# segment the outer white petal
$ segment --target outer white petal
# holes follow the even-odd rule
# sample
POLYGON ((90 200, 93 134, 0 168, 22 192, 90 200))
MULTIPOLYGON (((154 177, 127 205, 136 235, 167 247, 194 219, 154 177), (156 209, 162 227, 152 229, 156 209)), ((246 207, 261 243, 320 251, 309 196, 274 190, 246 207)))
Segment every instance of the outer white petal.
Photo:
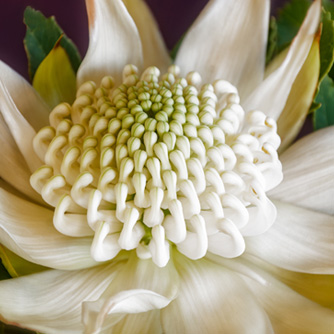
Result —
MULTIPOLYGON (((95 302, 89 302, 84 304, 83 315, 83 320, 86 326, 86 332, 90 334, 97 333, 103 329, 109 329, 108 333, 119 333, 120 328, 134 328, 133 334, 146 332, 142 329, 147 325, 146 321, 151 321, 153 326, 155 322, 155 317, 144 312, 153 311, 166 307, 176 295, 178 284, 178 275, 171 261, 163 268, 159 268, 150 260, 139 260, 134 252, 130 259, 103 295, 95 302), (138 321, 136 327, 134 321, 138 321)), ((156 316, 160 317, 157 312, 156 316)))
POLYGON ((105 265, 88 269, 75 271, 67 271, 51 270, 36 274, 0 282, 0 314, 4 317, 7 322, 17 323, 21 326, 33 329, 43 333, 54 334, 76 334, 83 333, 84 327, 81 320, 82 303, 86 301, 94 300, 99 297, 113 280, 119 266, 118 264, 115 265, 105 265))
POLYGON ((32 141, 36 133, 32 126, 28 122, 23 116, 17 108, 9 92, 3 82, 0 79, 0 111, 3 117, 6 122, 9 129, 21 153, 28 165, 31 171, 33 171, 38 168, 41 164, 41 162, 33 150, 32 141))
POLYGON ((299 272, 325 274, 334 273, 334 217, 301 208, 288 204, 276 201, 275 203, 278 215, 275 224, 265 233, 255 237, 246 238, 246 252, 277 266, 290 270, 299 272))
POLYGON ((0 189, 0 242, 9 249, 25 259, 32 262, 45 266, 58 269, 77 269, 89 267, 97 264, 90 255, 91 238, 73 238, 62 235, 54 228, 52 220, 53 216, 53 212, 45 208, 17 197, 7 192, 3 189, 0 189))
POLYGON ((246 282, 268 314, 274 329, 274 332, 280 334, 295 334, 299 333, 308 334, 332 334, 334 326, 334 312, 315 303, 297 293, 270 275, 255 268, 267 283, 265 284, 260 284, 256 281, 243 276, 246 282))
POLYGON ((37 202, 43 203, 39 195, 35 192, 31 186, 29 181, 30 175, 29 169, 14 140, 6 124, 1 115, 0 116, 0 136, 1 154, 0 173, 0 177, 2 178, 14 187, 25 195, 37 202))
POLYGON ((155 66, 160 69, 161 73, 165 73, 167 69, 171 62, 168 52, 162 37, 159 30, 158 26, 150 10, 146 4, 143 0, 123 0, 138 29, 140 36, 142 44, 143 52, 144 68, 151 66, 155 66))
POLYGON ((307 208, 329 214, 334 214, 334 149, 333 145, 334 141, 334 127, 333 126, 315 132, 305 137, 298 141, 281 155, 280 159, 283 165, 283 170, 284 178, 282 183, 268 194, 273 198, 298 205, 307 208))
POLYGON ((297 35, 293 41, 287 54, 282 64, 263 81, 250 95, 242 104, 246 110, 251 110, 256 109, 261 110, 271 117, 277 120, 284 107, 293 84, 299 72, 307 57, 316 34, 318 30, 321 12, 321 0, 316 0, 311 6, 297 35))
POLYGON ((49 108, 44 101, 30 84, 22 77, 18 73, 13 70, 7 65, 0 60, 0 80, 4 83, 17 107, 23 115, 36 131, 42 127, 48 124, 49 115, 50 111, 49 108))
MULTIPOLYGON (((145 313, 131 314, 126 315, 123 319, 112 328, 114 334, 122 333, 123 334, 143 334, 141 333, 150 334, 163 334, 161 325, 160 316, 160 310, 153 310, 145 313)), ((105 331, 105 334, 111 334, 110 328, 105 331)))
POLYGON ((123 67, 127 64, 133 64, 140 68, 142 67, 142 48, 139 34, 135 24, 122 1, 120 0, 86 0, 89 22, 89 45, 87 53, 77 73, 77 83, 79 85, 88 80, 92 80, 98 83, 105 75, 109 75, 113 76, 119 85, 122 81, 122 75, 123 67))
POLYGON ((211 0, 190 29, 181 45, 175 61, 181 68, 183 75, 194 70, 200 73, 204 82, 211 82, 217 79, 227 80, 237 87, 242 98, 247 96, 253 88, 259 84, 263 79, 269 15, 269 0, 211 0))
POLYGON ((204 333, 263 334, 273 333, 269 320, 266 314, 258 304, 255 297, 247 288, 239 276, 228 269, 207 260, 203 259, 196 261, 191 261, 185 258, 181 259, 178 256, 176 266, 180 274, 180 279, 181 283, 178 296, 169 306, 161 311, 164 333, 183 333, 200 334, 204 333))

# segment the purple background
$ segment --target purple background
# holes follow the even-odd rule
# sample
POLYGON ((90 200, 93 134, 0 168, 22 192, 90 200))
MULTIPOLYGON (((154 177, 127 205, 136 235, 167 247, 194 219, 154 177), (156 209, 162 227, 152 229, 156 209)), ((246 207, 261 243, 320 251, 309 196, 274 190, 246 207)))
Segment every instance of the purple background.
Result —
MULTIPOLYGON (((23 40, 26 28, 23 22, 23 14, 25 7, 29 5, 39 10, 47 17, 54 15, 57 21, 64 31, 76 44, 82 56, 85 54, 88 43, 88 35, 87 18, 84 0, 60 0, 56 1, 42 0, 0 0, 0 59, 8 64, 21 74, 27 78, 27 61, 23 45, 23 40)), ((195 19, 208 0, 146 0, 156 17, 164 38, 169 49, 171 49, 195 19)), ((284 0, 272 0, 272 12, 274 14, 278 5, 285 2, 284 0)))

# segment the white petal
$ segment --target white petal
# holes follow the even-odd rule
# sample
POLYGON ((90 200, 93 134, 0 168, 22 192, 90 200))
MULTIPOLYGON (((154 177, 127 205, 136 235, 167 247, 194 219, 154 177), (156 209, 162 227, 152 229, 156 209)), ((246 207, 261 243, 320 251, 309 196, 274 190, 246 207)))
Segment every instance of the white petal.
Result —
POLYGON ((208 251, 226 258, 232 258, 240 256, 244 252, 245 248, 245 244, 244 239, 241 234, 239 230, 232 221, 228 219, 224 219, 224 220, 220 222, 220 231, 214 234, 208 236, 208 251))
MULTIPOLYGON (((88 321, 85 334, 96 334, 100 333, 100 329, 103 325, 106 316, 108 318, 108 327, 109 327, 119 322, 124 316, 124 314, 133 314, 142 313, 163 308, 169 304, 171 300, 150 290, 138 289, 131 290, 122 291, 109 298, 102 304, 98 302, 98 306, 102 308, 102 312, 98 314, 96 322, 92 322, 88 321)), ((93 310, 86 306, 85 311, 92 314, 93 310)), ((88 303, 88 306, 97 306, 97 302, 93 303, 88 303)), ((87 317, 84 312, 84 321, 87 317)), ((139 320, 139 324, 141 324, 141 320, 139 320)))
POLYGON ((0 314, 9 322, 15 322, 23 326, 45 333, 54 334, 52 333, 72 334, 83 333, 84 326, 81 321, 82 302, 98 299, 112 281, 119 266, 115 265, 105 265, 83 270, 73 271, 66 271, 52 270, 19 278, 2 281, 0 283, 0 314))
POLYGON ((212 82, 216 79, 222 79, 227 80, 237 87, 241 96, 247 96, 252 88, 260 83, 263 79, 269 15, 269 1, 265 0, 211 0, 190 29, 181 45, 175 61, 180 67, 184 74, 194 70, 200 73, 204 82, 212 82))
POLYGON ((266 78, 251 94, 242 104, 246 110, 258 109, 264 112, 269 116, 277 120, 284 107, 293 84, 299 72, 307 57, 316 34, 318 30, 321 12, 321 0, 316 0, 311 6, 303 23, 297 35, 293 41, 285 58, 281 65, 266 78))
POLYGON ((151 66, 157 66, 162 73, 166 72, 169 65, 171 61, 168 52, 161 35, 157 24, 149 8, 143 0, 123 0, 138 29, 141 40, 143 51, 144 64, 144 68, 151 66))
POLYGON ((85 81, 92 80, 99 84, 102 78, 107 75, 111 75, 119 85, 122 81, 122 75, 123 67, 127 64, 133 64, 140 68, 142 67, 142 48, 139 34, 135 24, 122 1, 120 0, 87 0, 87 7, 89 22, 89 45, 87 53, 77 73, 77 84, 80 85, 85 81))
MULTIPOLYGON (((105 293, 95 302, 84 303, 83 320, 87 328, 86 333, 98 333, 99 330, 109 328, 117 324, 121 327, 126 326, 126 316, 130 314, 139 313, 143 313, 143 319, 146 320, 145 312, 162 308, 169 304, 176 294, 178 283, 178 275, 171 261, 166 266, 162 268, 157 267, 151 260, 140 260, 137 257, 134 251, 131 257, 105 293)), ((142 320, 139 320, 139 329, 142 325, 142 320)), ((129 317, 129 321, 133 322, 133 317, 129 317)), ((115 333, 110 329, 108 333, 115 333)), ((139 333, 138 329, 133 333, 139 333)), ((140 314, 138 314, 138 319, 140 319, 140 314)))
POLYGON ((178 296, 169 306, 161 311, 162 317, 162 323, 165 333, 183 333, 200 334, 204 333, 265 334, 273 333, 269 320, 264 312, 238 275, 226 268, 217 265, 204 259, 193 261, 177 256, 176 266, 180 274, 181 283, 178 296))
POLYGON ((43 202, 40 196, 35 192, 31 186, 29 181, 30 177, 30 172, 28 167, 15 142, 7 126, 1 115, 0 116, 0 136, 1 154, 0 173, 0 177, 25 195, 37 202, 41 203, 43 202))
POLYGON ((283 165, 283 171, 284 177, 283 182, 268 194, 273 198, 295 204, 303 207, 329 214, 334 214, 334 150, 333 146, 334 140, 334 127, 333 126, 315 132, 305 137, 298 141, 286 151, 282 154, 280 158, 283 165))
POLYGON ((307 58, 297 76, 293 84, 288 98, 284 108, 277 121, 278 134, 282 140, 278 152, 282 152, 293 143, 302 128, 315 95, 316 90, 318 86, 320 67, 320 38, 315 38, 312 46, 307 58))
MULTIPOLYGON (((118 323, 112 328, 115 334, 119 333, 126 334, 152 334, 163 333, 162 330, 160 318, 160 310, 153 310, 145 313, 133 314, 127 315, 118 323)), ((110 334, 110 328, 104 333, 106 334, 110 334)))
POLYGON ((0 110, 3 116, 20 151, 28 165, 31 171, 33 171, 38 168, 41 164, 41 162, 33 150, 32 141, 36 133, 32 127, 19 111, 16 106, 4 83, 0 80, 0 110))
POLYGON ((329 274, 334 272, 334 217, 301 208, 281 202, 275 201, 278 215, 276 221, 270 229, 264 234, 254 237, 250 237, 246 239, 246 253, 249 253, 270 263, 289 270, 310 273, 329 274))
POLYGON ((97 264, 90 255, 91 238, 73 238, 62 235, 55 229, 52 222, 53 216, 53 212, 43 207, 24 200, 13 195, 0 188, 0 242, 12 251, 27 260, 38 264, 57 269, 77 269, 89 267, 97 264))
POLYGON ((50 110, 44 101, 30 84, 26 80, 4 63, 0 60, 0 80, 3 82, 17 107, 23 115, 36 131, 48 124, 50 110))
POLYGON ((294 334, 298 333, 309 334, 321 333, 322 334, 332 334, 334 326, 334 312, 315 303, 297 293, 268 274, 257 270, 262 276, 266 280, 267 284, 260 284, 254 280, 244 277, 246 282, 268 314, 272 323, 275 333, 294 334))

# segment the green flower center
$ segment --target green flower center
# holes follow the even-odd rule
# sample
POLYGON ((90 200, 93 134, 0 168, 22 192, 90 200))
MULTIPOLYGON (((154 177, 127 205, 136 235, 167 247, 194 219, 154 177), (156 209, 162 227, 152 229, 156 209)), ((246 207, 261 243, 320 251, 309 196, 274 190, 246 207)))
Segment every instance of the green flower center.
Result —
POLYGON ((276 151, 280 141, 276 131, 276 123, 257 110, 246 114, 240 105, 236 88, 227 82, 221 80, 200 87, 200 76, 196 73, 189 73, 186 78, 179 78, 179 70, 175 65, 159 80, 159 70, 154 67, 147 68, 139 79, 136 67, 128 64, 123 70, 123 83, 116 88, 112 77, 104 77, 99 87, 93 82, 87 82, 78 89, 77 97, 72 106, 65 103, 58 105, 50 115, 50 126, 41 129, 34 139, 34 149, 44 163, 31 177, 31 184, 47 203, 55 208, 53 224, 59 232, 74 237, 93 237, 91 251, 93 258, 98 261, 110 260, 122 250, 135 250, 140 258, 151 258, 159 266, 165 266, 169 259, 170 246, 174 244, 180 252, 192 259, 204 257, 207 251, 226 257, 238 257, 245 249, 244 236, 259 234, 269 228, 275 218, 275 208, 264 193, 281 179, 281 168, 276 151))

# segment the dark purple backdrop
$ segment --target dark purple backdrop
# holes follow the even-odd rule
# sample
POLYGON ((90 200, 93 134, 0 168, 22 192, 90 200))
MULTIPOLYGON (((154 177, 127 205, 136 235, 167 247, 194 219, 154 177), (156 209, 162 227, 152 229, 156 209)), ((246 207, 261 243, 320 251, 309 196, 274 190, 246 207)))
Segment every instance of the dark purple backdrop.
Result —
MULTIPOLYGON (((23 23, 23 12, 26 6, 30 6, 41 11, 48 17, 54 15, 58 22, 65 32, 77 45, 82 56, 84 55, 88 44, 88 36, 87 19, 84 0, 60 0, 56 1, 40 0, 0 0, 0 59, 8 64, 21 74, 27 77, 27 61, 23 45, 23 40, 25 33, 25 26, 23 23)), ((147 0, 158 22, 167 45, 170 50, 194 20, 205 5, 208 0, 147 0)), ((286 0, 272 0, 273 8, 272 12, 274 13, 279 4, 286 0)))

